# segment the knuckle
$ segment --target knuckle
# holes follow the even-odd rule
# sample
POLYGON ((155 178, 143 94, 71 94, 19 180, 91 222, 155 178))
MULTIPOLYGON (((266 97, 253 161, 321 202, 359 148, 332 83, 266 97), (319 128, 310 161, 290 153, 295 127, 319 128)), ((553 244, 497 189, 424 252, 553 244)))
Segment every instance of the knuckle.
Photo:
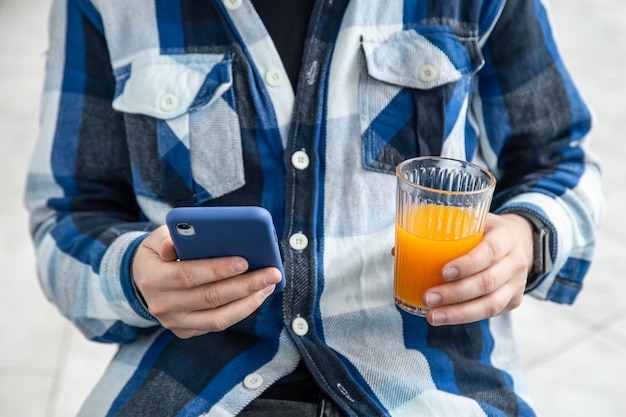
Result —
POLYGON ((227 320, 221 317, 216 317, 214 318, 208 322, 208 329, 206 329, 210 332, 222 332, 226 330, 230 325, 227 320))
POLYGON ((493 299, 486 303, 486 313, 487 317, 494 317, 498 315, 503 311, 504 307, 500 301, 496 299, 493 299))
POLYGON ((159 321, 162 327, 163 327, 174 332, 182 330, 177 324, 176 321, 172 320, 169 316, 164 316, 160 317, 156 315, 155 316, 159 321))
POLYGON ((498 254, 499 252, 497 245, 492 241, 487 241, 486 249, 491 262, 493 262, 499 258, 498 254))
POLYGON ((214 286, 209 286, 204 292, 204 302, 208 308, 215 308, 226 304, 225 298, 221 292, 214 286))
POLYGON ((510 310, 520 307, 523 301, 523 295, 519 294, 513 298, 509 304, 510 308, 510 310))
POLYGON ((519 257, 516 257, 514 262, 513 267, 515 271, 519 271, 521 273, 525 273, 527 272, 529 267, 528 262, 526 258, 522 256, 517 256, 519 257))
POLYGON ((482 288, 484 294, 488 294, 493 292, 496 288, 497 283, 497 279, 495 275, 491 271, 487 270, 481 274, 481 281, 480 281, 482 288))
POLYGON ((161 318, 162 317, 166 315, 166 310, 159 304, 153 304, 148 306, 148 310, 154 317, 158 318, 161 323, 164 327, 167 327, 161 318))
POLYGON ((156 302, 152 300, 148 305, 148 312, 158 319, 162 325, 164 320, 168 320, 171 312, 171 307, 167 304, 160 301, 156 302))
POLYGON ((194 279, 193 275, 189 269, 181 262, 178 269, 176 267, 175 279, 179 286, 186 288, 192 288, 194 285, 194 279))

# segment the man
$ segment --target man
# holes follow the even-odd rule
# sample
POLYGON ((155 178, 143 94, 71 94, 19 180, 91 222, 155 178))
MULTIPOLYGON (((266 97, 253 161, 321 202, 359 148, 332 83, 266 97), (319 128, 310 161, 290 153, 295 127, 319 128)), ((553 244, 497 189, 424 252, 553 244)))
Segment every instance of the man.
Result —
POLYGON ((521 304, 523 293, 562 303, 574 302, 593 253, 596 225, 602 209, 598 168, 586 150, 591 117, 560 60, 542 3, 538 1, 424 1, 332 0, 299 3, 257 0, 167 1, 58 0, 54 1, 40 141, 33 157, 26 194, 43 289, 60 310, 93 340, 120 344, 120 351, 81 411, 81 415, 152 416, 310 415, 389 416, 534 416, 525 394, 507 313, 521 304), (499 181, 483 241, 474 250, 444 266, 442 275, 449 283, 429 290, 423 298, 431 308, 426 320, 397 310, 392 298, 394 222, 395 166, 405 158, 432 154, 470 160, 488 167, 499 181), (287 285, 282 292, 273 292, 280 275, 272 267, 248 273, 246 260, 237 257, 178 262, 163 219, 172 206, 257 205, 270 210, 280 239, 287 285))

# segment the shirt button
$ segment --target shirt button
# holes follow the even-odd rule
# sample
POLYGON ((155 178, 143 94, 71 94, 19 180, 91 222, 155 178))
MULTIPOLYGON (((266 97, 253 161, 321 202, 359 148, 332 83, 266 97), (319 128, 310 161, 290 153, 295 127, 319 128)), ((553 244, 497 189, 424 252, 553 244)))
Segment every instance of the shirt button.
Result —
POLYGON ((300 251, 305 249, 308 245, 308 238, 302 233, 294 233, 289 239, 289 243, 292 249, 300 251))
POLYGON ((226 8, 230 10, 235 10, 242 6, 242 0, 223 0, 223 2, 226 8))
POLYGON ((277 69, 271 69, 266 72, 265 77, 265 82, 269 85, 275 87, 280 85, 283 81, 284 77, 282 73, 282 72, 277 69))
POLYGON ((292 329, 296 335, 301 336, 303 336, 307 334, 309 330, 309 326, 307 321, 303 318, 302 317, 298 317, 292 321, 292 326, 291 324, 292 329))
POLYGON ((429 83, 437 79, 438 75, 437 69, 434 65, 428 64, 424 64, 419 68, 418 73, 418 77, 422 82, 429 83))
POLYGON ((263 383, 263 378, 260 374, 256 373, 254 373, 247 375, 244 379, 243 384, 245 388, 253 390, 257 389, 261 387, 263 383))
POLYGON ((162 110, 167 112, 175 110, 179 106, 179 102, 178 98, 175 94, 171 93, 165 93, 160 96, 159 101, 159 106, 162 110))
POLYGON ((291 161, 293 166, 299 170, 303 170, 307 168, 309 166, 310 160, 310 159, 305 151, 296 151, 292 156, 291 161))

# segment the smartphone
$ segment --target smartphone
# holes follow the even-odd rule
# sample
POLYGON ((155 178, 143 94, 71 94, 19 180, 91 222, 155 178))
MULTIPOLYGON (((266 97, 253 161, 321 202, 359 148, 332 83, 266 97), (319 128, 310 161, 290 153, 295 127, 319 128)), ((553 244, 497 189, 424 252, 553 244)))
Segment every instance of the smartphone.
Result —
POLYGON ((233 256, 242 256, 248 261, 250 271, 270 266, 278 268, 283 278, 276 286, 277 292, 285 287, 285 277, 276 233, 271 214, 265 208, 252 206, 237 206, 235 207, 180 207, 171 209, 166 216, 166 222, 178 256, 180 260, 185 260, 233 256))

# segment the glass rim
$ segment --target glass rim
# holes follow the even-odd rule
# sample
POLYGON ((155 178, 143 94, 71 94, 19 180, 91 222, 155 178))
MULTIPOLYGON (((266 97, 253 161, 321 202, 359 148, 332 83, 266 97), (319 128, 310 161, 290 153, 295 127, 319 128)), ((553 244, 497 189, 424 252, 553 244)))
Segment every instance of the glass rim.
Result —
POLYGON ((474 195, 489 192, 495 188, 496 182, 495 176, 487 169, 475 163, 460 159, 441 156, 431 155, 429 156, 420 156, 407 159, 398 164, 396 168, 396 177, 403 182, 410 186, 431 192, 453 195, 474 195), (433 160, 442 160, 447 161, 461 165, 467 165, 478 170, 489 178, 489 184, 484 188, 478 190, 468 191, 453 191, 434 188, 411 182, 401 174, 401 168, 410 163, 428 159, 433 160))

